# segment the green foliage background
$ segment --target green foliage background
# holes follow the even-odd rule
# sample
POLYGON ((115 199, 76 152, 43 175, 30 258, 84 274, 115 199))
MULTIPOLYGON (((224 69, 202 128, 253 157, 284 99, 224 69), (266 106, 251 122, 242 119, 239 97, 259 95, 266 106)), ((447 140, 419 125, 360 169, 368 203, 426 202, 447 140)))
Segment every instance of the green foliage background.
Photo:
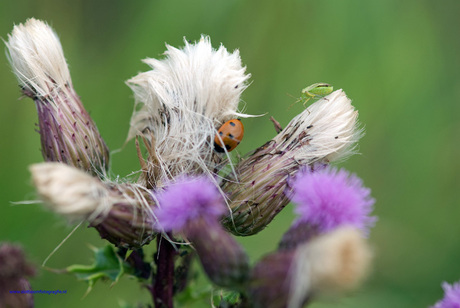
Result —
MULTIPOLYGON (((268 118, 272 114, 284 125, 302 109, 301 104, 288 108, 295 100, 286 93, 296 96, 304 86, 317 82, 328 82, 346 91, 360 112, 360 119, 366 128, 366 135, 359 144, 361 154, 339 164, 363 178, 377 200, 375 212, 379 220, 370 237, 376 256, 372 275, 363 288, 344 298, 317 303, 311 307, 427 307, 442 296, 441 281, 454 282, 460 280, 460 202, 459 183, 460 89, 459 62, 460 2, 453 0, 440 1, 293 1, 266 0, 260 1, 226 0, 122 1, 0 0, 0 36, 5 40, 15 24, 23 22, 31 16, 50 22, 60 36, 76 89, 111 150, 122 148, 126 136, 133 103, 132 93, 123 81, 149 68, 139 60, 148 57, 161 57, 166 42, 174 46, 183 46, 183 37, 196 41, 202 33, 210 35, 216 48, 221 42, 230 50, 238 48, 253 82, 243 95, 247 114, 269 113, 264 117, 244 120, 246 135, 238 150, 243 154, 274 136, 275 132, 268 118)), ((27 166, 42 161, 38 134, 34 132, 37 119, 33 102, 28 99, 18 101, 20 92, 6 59, 3 55, 0 59, 0 239, 21 243, 32 261, 38 266, 72 229, 63 219, 37 205, 11 205, 10 201, 30 200, 35 198, 27 166)), ((32 281, 33 289, 67 289, 66 295, 35 295, 36 307, 115 307, 122 299, 129 303, 151 301, 149 296, 134 280, 124 279, 114 286, 98 283, 90 294, 82 300, 87 286, 71 277, 42 270, 32 281)), ((105 244, 93 229, 80 227, 49 262, 48 267, 62 268, 74 263, 90 264, 91 251, 86 244, 101 246, 105 244)), ((253 262, 276 246, 280 237, 292 219, 291 207, 287 207, 264 232, 252 237, 239 239, 250 252, 253 262)), ((139 168, 132 141, 112 159, 113 172, 123 177, 139 168)), ((203 301, 195 307, 207 307, 203 301)))

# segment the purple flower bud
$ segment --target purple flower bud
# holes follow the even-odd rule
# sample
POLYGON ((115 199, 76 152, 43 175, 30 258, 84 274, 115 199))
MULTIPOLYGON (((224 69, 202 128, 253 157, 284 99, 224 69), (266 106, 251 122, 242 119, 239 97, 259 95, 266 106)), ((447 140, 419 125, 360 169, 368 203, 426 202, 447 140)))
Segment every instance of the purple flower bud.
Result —
POLYGON ((211 280, 219 286, 238 288, 246 282, 249 271, 249 263, 247 255, 243 249, 230 234, 225 231, 219 223, 219 219, 226 211, 221 194, 214 185, 206 177, 182 177, 176 182, 167 187, 165 191, 157 194, 158 208, 154 211, 158 221, 158 229, 164 231, 173 231, 182 233, 192 244, 198 255, 205 271, 211 280))
POLYGON ((460 308, 460 282, 457 282, 451 285, 445 282, 442 285, 443 291, 444 289, 445 294, 443 299, 439 301, 433 306, 430 308, 460 308))
POLYGON ((271 254, 266 256, 255 265, 252 271, 250 283, 250 291, 251 297, 254 302, 254 307, 259 308, 277 308, 286 307, 289 300, 289 295, 291 287, 290 266, 291 268, 295 255, 295 251, 288 251, 271 254))
POLYGON ((297 221, 293 223, 291 227, 284 233, 282 238, 279 244, 278 250, 290 250, 295 249, 299 245, 310 240, 316 236, 318 236, 320 233, 317 227, 313 225, 308 224, 297 221))
POLYGON ((3 243, 0 246, 0 307, 7 307, 30 308, 34 306, 33 295, 29 293, 24 294, 10 293, 10 291, 30 291, 31 289, 30 283, 28 282, 27 277, 35 276, 35 269, 26 260, 22 250, 19 246, 3 243))
POLYGON ((247 280, 249 275, 249 260, 247 255, 242 247, 218 222, 210 223, 202 218, 200 218, 189 224, 184 231, 184 235, 190 240, 198 255, 205 271, 210 279, 216 284, 223 287, 229 287, 238 289, 243 287, 247 280))

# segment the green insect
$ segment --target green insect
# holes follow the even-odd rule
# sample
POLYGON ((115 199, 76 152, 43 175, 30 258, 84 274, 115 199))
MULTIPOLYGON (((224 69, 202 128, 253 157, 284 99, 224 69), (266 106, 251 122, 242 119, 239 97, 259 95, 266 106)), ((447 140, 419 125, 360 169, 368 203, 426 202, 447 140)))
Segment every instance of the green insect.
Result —
POLYGON ((301 91, 301 95, 300 100, 303 100, 304 102, 305 103, 312 98, 318 98, 323 97, 333 92, 333 86, 329 84, 325 83, 315 83, 305 88, 301 91))
POLYGON ((304 88, 301 92, 301 96, 288 108, 290 108, 295 104, 302 101, 305 108, 307 102, 311 99, 317 99, 325 96, 333 92, 333 86, 329 84, 325 83, 316 83, 304 88))

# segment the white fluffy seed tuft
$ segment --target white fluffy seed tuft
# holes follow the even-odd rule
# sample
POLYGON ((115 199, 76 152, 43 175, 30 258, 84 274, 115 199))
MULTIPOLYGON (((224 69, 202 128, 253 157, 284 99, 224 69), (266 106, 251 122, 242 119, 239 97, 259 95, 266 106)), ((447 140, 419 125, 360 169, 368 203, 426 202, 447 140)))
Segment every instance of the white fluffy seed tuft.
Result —
POLYGON ((38 97, 46 97, 52 90, 59 89, 65 90, 67 86, 71 88, 71 80, 70 75, 60 42, 56 33, 45 22, 32 18, 27 20, 25 24, 16 25, 13 30, 6 43, 7 49, 7 55, 19 83, 23 87, 23 91, 29 92, 38 97))
POLYGON ((209 37, 202 36, 200 40, 192 45, 185 40, 185 45, 181 50, 167 45, 166 57, 162 60, 152 59, 143 60, 153 69, 151 71, 143 72, 127 81, 134 93, 136 101, 136 107, 131 120, 131 128, 128 136, 128 140, 140 134, 147 138, 153 143, 161 174, 158 183, 163 182, 181 173, 209 173, 215 154, 213 144, 216 131, 224 122, 233 118, 247 116, 237 111, 241 93, 247 86, 247 81, 250 75, 245 74, 245 69, 242 65, 238 50, 230 54, 222 44, 217 50, 212 48, 209 37))
POLYGON ((110 210, 112 202, 109 197, 109 191, 101 181, 80 170, 61 163, 50 162, 31 165, 30 170, 32 174, 32 179, 39 195, 50 209, 57 213, 67 217, 70 221, 76 221, 86 219, 91 220, 100 214, 105 215, 110 210))
POLYGON ((356 152, 357 141, 363 136, 363 130, 358 128, 358 113, 351 104, 351 100, 347 97, 344 91, 340 89, 319 100, 310 106, 300 114, 293 118, 283 131, 280 132, 273 140, 280 144, 283 143, 288 146, 292 143, 300 143, 300 147, 295 153, 294 158, 298 161, 304 161, 310 163, 314 162, 318 160, 329 162, 345 159, 356 152))
POLYGON ((343 227, 314 239, 310 242, 300 247, 297 252, 291 270, 292 275, 291 286, 290 303, 289 307, 299 307, 305 298, 306 294, 322 295, 327 294, 333 294, 338 292, 351 290, 357 287, 367 275, 372 257, 371 250, 359 230, 349 227, 343 227))

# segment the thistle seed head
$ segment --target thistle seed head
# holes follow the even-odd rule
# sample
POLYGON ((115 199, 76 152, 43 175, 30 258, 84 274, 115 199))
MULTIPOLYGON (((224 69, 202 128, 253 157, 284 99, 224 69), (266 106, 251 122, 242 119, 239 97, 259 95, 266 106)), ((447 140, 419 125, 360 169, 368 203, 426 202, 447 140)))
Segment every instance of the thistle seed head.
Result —
POLYGON ((325 163, 345 158, 353 153, 358 140, 362 135, 362 131, 358 127, 357 118, 358 114, 345 94, 341 89, 319 100, 293 119, 279 134, 237 164, 235 168, 238 179, 230 177, 222 182, 221 189, 227 192, 232 213, 224 219, 224 223, 228 230, 239 235, 251 235, 260 231, 289 203, 292 190, 289 184, 289 179, 299 171, 307 166, 312 170, 321 169, 325 163))
POLYGON ((44 22, 31 18, 26 23, 15 26, 6 43, 8 58, 24 95, 33 99, 37 107, 39 123, 39 131, 41 138, 42 153, 45 160, 65 163, 99 176, 104 176, 109 166, 109 151, 95 124, 83 106, 73 87, 68 68, 59 39, 53 30, 44 22))
POLYGON ((357 288, 368 274, 371 262, 372 256, 371 250, 361 232, 355 228, 349 227, 341 227, 331 232, 318 236, 310 242, 300 246, 296 251, 292 266, 290 272, 292 285, 291 283, 290 303, 300 303, 305 299, 307 294, 311 295, 334 294, 345 291, 349 291, 357 288))
POLYGON ((7 49, 7 55, 14 72, 26 96, 41 98, 46 97, 58 90, 67 91, 71 88, 71 81, 70 74, 58 36, 45 22, 32 18, 26 21, 26 23, 15 26, 6 43, 7 49))
POLYGON ((34 184, 39 195, 53 211, 66 217, 71 221, 88 220, 91 226, 96 228, 102 237, 116 245, 130 248, 139 247, 151 241, 156 232, 154 228, 154 219, 152 208, 155 203, 152 193, 139 185, 126 183, 122 184, 103 182, 75 168, 59 163, 43 163, 30 166, 34 184))
POLYGON ((131 120, 131 127, 127 139, 140 135, 149 140, 153 153, 149 156, 147 174, 154 174, 153 183, 147 183, 148 187, 160 186, 180 174, 211 174, 221 160, 221 156, 214 151, 213 141, 218 127, 226 121, 236 117, 246 116, 237 111, 241 93, 247 86, 246 82, 250 76, 246 74, 237 50, 230 54, 223 45, 216 50, 212 48, 209 37, 204 36, 194 44, 185 41, 185 45, 181 50, 167 45, 166 58, 161 60, 147 59, 143 61, 152 67, 151 71, 141 73, 126 82, 134 92, 136 107, 131 120))
POLYGON ((75 168, 64 164, 51 162, 31 165, 29 168, 32 175, 32 180, 40 197, 51 210, 66 217, 70 221, 76 221, 85 219, 94 218, 101 214, 106 214, 110 209, 109 196, 109 192, 105 185, 98 179, 75 168))

